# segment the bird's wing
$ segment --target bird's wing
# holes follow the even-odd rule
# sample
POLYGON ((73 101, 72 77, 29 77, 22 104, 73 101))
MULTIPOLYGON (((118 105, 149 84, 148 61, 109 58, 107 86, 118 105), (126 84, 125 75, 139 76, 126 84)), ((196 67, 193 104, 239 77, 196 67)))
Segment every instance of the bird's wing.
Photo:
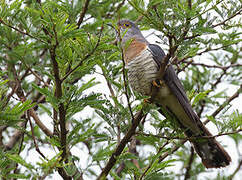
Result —
MULTIPOLYGON (((203 124, 200 120, 196 113, 194 112, 183 87, 174 70, 170 64, 167 68, 163 78, 165 85, 169 88, 171 95, 170 94, 163 98, 159 105, 165 106, 165 110, 167 110, 175 116, 182 129, 186 131, 183 132, 189 137, 193 136, 197 136, 197 139, 190 140, 193 144, 196 151, 202 159, 203 164, 208 168, 217 168, 224 167, 230 164, 231 160, 230 156, 228 154, 220 144, 213 138, 201 139, 201 136, 211 136, 211 134, 203 124)), ((157 63, 159 67, 161 63, 165 56, 163 50, 157 45, 151 45, 150 43, 149 48, 156 63, 157 63)), ((162 111, 161 113, 165 115, 162 111)))
MULTIPOLYGON (((193 110, 191 105, 188 99, 185 91, 184 88, 175 72, 175 71, 171 65, 170 64, 167 68, 163 78, 165 83, 169 88, 172 93, 176 98, 180 104, 183 108, 188 117, 195 123, 197 123, 199 120, 200 122, 199 118, 193 110)), ((160 46, 153 44, 149 44, 148 46, 152 54, 155 61, 158 65, 160 68, 161 63, 165 56, 165 54, 163 50, 162 50, 160 46)))

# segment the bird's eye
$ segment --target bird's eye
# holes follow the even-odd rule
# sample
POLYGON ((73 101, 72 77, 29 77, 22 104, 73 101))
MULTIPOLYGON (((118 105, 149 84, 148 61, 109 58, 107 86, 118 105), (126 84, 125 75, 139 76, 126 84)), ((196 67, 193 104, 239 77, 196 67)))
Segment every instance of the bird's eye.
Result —
POLYGON ((125 23, 124 22, 123 27, 127 28, 131 26, 129 25, 131 24, 125 23))

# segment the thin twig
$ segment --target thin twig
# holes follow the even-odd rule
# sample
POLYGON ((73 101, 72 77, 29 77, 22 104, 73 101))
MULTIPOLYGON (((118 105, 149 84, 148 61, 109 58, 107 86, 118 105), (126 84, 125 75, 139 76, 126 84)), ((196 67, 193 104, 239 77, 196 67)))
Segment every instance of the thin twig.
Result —
POLYGON ((29 111, 30 111, 30 114, 32 118, 33 118, 35 122, 39 127, 47 136, 52 137, 53 135, 53 133, 43 124, 38 116, 35 112, 34 109, 31 108, 29 111))
MULTIPOLYGON (((124 84, 124 90, 125 90, 124 94, 125 94, 128 105, 128 108, 132 119, 132 123, 134 121, 134 117, 131 106, 130 99, 128 93, 128 81, 126 75, 125 63, 124 54, 124 48, 123 50, 122 45, 119 45, 121 53, 121 57, 123 64, 122 72, 124 84)), ((118 34, 119 42, 122 42, 122 38, 119 27, 117 31, 116 31, 118 34)))
POLYGON ((31 131, 32 136, 36 151, 45 159, 46 159, 46 158, 42 152, 40 150, 36 141, 35 135, 34 134, 34 130, 31 120, 30 116, 30 112, 28 109, 27 113, 27 117, 30 125, 31 131))
POLYGON ((83 7, 81 12, 80 17, 77 24, 78 29, 79 29, 81 24, 82 24, 83 20, 88 9, 88 6, 90 2, 90 0, 86 0, 83 7))
POLYGON ((37 40, 42 42, 46 44, 48 43, 44 41, 43 40, 36 37, 26 32, 24 32, 14 27, 9 24, 8 24, 5 22, 0 18, 0 23, 1 23, 6 26, 22 34, 30 37, 37 40))
POLYGON ((195 156, 194 151, 194 149, 191 145, 191 155, 190 153, 189 161, 186 168, 186 172, 185 175, 184 180, 188 180, 189 179, 191 175, 190 176, 190 171, 192 166, 192 162, 193 162, 195 156))
MULTIPOLYGON (((145 169, 141 175, 139 179, 140 180, 142 180, 145 176, 148 171, 152 166, 155 161, 155 159, 153 159, 150 163, 145 169)), ((169 144, 169 141, 166 141, 159 149, 157 153, 158 154, 162 151, 165 146, 169 144)))
MULTIPOLYGON (((219 23, 212 25, 211 28, 214 28, 221 25, 225 25, 225 23, 233 18, 238 15, 242 12, 241 8, 239 11, 233 14, 229 17, 223 21, 219 23)), ((197 37, 203 35, 201 34, 193 34, 195 35, 185 37, 184 40, 191 39, 193 39, 197 37)), ((211 8, 214 9, 214 7, 211 8)))
MULTIPOLYGON (((200 56, 205 53, 207 53, 211 51, 214 51, 221 50, 232 45, 237 44, 237 42, 235 43, 228 44, 215 48, 213 48, 209 47, 205 49, 204 50, 197 53, 196 56, 200 56)), ((178 64, 182 63, 188 59, 194 57, 194 55, 191 55, 187 56, 178 61, 178 64)))
POLYGON ((238 15, 242 12, 242 9, 239 10, 239 11, 233 14, 229 17, 223 21, 219 23, 212 26, 210 27, 213 28, 214 28, 221 25, 227 25, 225 23, 231 19, 238 15))
POLYGON ((202 63, 196 63, 192 60, 190 61, 183 61, 183 63, 196 66, 201 66, 209 68, 216 68, 224 70, 234 67, 241 67, 242 65, 242 64, 236 63, 237 64, 233 64, 226 66, 212 65, 210 65, 202 63))
POLYGON ((144 133, 141 133, 139 132, 135 134, 140 135, 151 137, 153 137, 160 138, 168 140, 176 140, 174 139, 183 140, 192 140, 200 138, 207 139, 215 138, 218 137, 227 135, 236 134, 240 132, 242 132, 242 129, 238 129, 238 130, 230 132, 217 134, 218 135, 208 136, 204 136, 194 137, 196 136, 192 137, 181 137, 177 136, 171 137, 170 136, 168 137, 166 136, 156 135, 144 133))
MULTIPOLYGON (((220 113, 229 103, 239 96, 242 91, 242 84, 241 84, 239 89, 230 97, 221 105, 213 112, 211 116, 214 117, 220 113)), ((206 124, 211 121, 208 119, 205 121, 204 120, 204 124, 206 124)))

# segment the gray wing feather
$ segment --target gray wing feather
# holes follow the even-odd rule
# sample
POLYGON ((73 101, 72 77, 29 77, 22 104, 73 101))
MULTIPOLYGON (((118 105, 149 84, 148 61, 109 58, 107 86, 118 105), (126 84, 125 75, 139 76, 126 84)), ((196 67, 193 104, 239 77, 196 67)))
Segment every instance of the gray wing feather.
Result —
MULTIPOLYGON (((189 101, 185 92, 184 88, 175 72, 175 71, 171 65, 170 64, 167 68, 163 78, 166 84, 170 89, 171 91, 175 96, 176 97, 186 113, 191 120, 195 122, 200 121, 199 118, 193 110, 191 105, 189 101)), ((149 44, 149 50, 150 48, 152 54, 155 61, 158 65, 160 68, 160 65, 165 55, 164 51, 162 50, 160 46, 153 44, 149 44)))
MULTIPOLYGON (((182 120, 185 121, 190 121, 194 127, 188 126, 190 127, 185 127, 185 133, 188 137, 194 136, 211 136, 211 134, 202 123, 196 113, 194 112, 183 87, 174 70, 171 64, 166 70, 163 79, 165 83, 169 88, 173 95, 178 101, 184 111, 189 118, 189 120, 182 120), (195 133, 192 129, 196 126, 199 132, 195 133)), ((224 167, 230 164, 231 159, 227 152, 223 148, 214 138, 201 140, 199 137, 198 140, 190 140, 193 144, 195 149, 199 155, 202 159, 203 164, 208 168, 217 168, 224 167)), ((153 58, 159 67, 165 56, 163 50, 159 46, 155 45, 148 45, 153 55, 153 58)), ((173 112, 176 110, 165 107, 166 110, 171 111, 171 113, 177 115, 173 112)), ((183 123, 179 117, 175 116, 180 124, 183 125, 183 123)), ((161 113, 163 114, 161 109, 161 113)))

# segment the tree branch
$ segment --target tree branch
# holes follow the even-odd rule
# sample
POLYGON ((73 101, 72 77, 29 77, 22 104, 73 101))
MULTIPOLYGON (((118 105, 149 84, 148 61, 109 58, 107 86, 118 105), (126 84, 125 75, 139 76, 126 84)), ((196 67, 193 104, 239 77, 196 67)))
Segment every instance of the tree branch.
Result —
POLYGON ((48 44, 46 42, 41 39, 38 38, 26 32, 24 32, 14 27, 9 24, 8 24, 5 22, 0 18, 0 23, 18 32, 21 34, 25 35, 37 40, 46 44, 48 44))
MULTIPOLYGON (((60 78, 58 63, 56 60, 56 49, 58 45, 57 32, 56 34, 55 27, 53 27, 53 29, 55 36, 55 43, 49 50, 53 68, 53 70, 55 81, 56 88, 55 93, 56 98, 59 100, 62 98, 62 82, 60 78)), ((58 110, 60 129, 60 135, 61 147, 62 155, 61 153, 62 161, 65 160, 67 161, 66 157, 67 155, 66 134, 67 136, 66 123, 66 112, 63 101, 62 103, 61 101, 58 106, 58 110)))
POLYGON ((53 134, 41 121, 35 112, 33 108, 31 108, 30 110, 29 108, 30 115, 34 120, 35 122, 39 127, 47 136, 52 137, 53 135, 53 134))
POLYGON ((184 180, 188 180, 189 179, 191 175, 190 176, 190 171, 192 166, 192 162, 193 162, 195 156, 194 155, 194 149, 191 145, 191 152, 188 164, 186 168, 186 172, 185 175, 184 180))
MULTIPOLYGON (((213 112, 211 116, 214 117, 220 113, 229 103, 239 96, 242 90, 242 84, 241 84, 239 89, 230 97, 221 105, 213 112)), ((204 124, 206 124, 211 121, 208 119, 205 121, 204 120, 204 124)))
POLYGON ((83 20, 88 9, 88 6, 90 2, 90 0, 86 0, 82 9, 82 11, 80 15, 80 17, 77 23, 77 26, 79 30, 81 23, 82 25, 83 20))
POLYGON ((231 64, 227 66, 212 65, 210 65, 202 63, 196 63, 192 60, 190 61, 184 61, 182 62, 189 65, 200 66, 201 66, 209 68, 215 68, 219 69, 226 70, 233 67, 241 67, 242 65, 242 64, 237 63, 235 64, 231 64))
POLYGON ((141 121, 145 116, 143 113, 143 108, 141 111, 137 112, 131 126, 121 141, 118 145, 115 150, 112 154, 109 160, 106 165, 103 169, 101 173, 98 177, 98 178, 96 179, 101 180, 105 179, 108 174, 112 168, 115 164, 118 158, 118 157, 122 152, 126 145, 130 140, 130 139, 135 133, 136 129, 141 121))
POLYGON ((29 122, 31 130, 31 132, 32 136, 36 151, 45 159, 46 159, 46 158, 42 152, 40 150, 36 141, 35 135, 34 134, 34 130, 31 120, 30 116, 30 112, 28 109, 27 114, 27 118, 29 122))
MULTIPOLYGON (((148 171, 152 166, 156 159, 152 159, 154 160, 151 160, 150 164, 145 168, 139 179, 140 180, 142 180, 145 176, 148 171)), ((169 144, 169 141, 167 141, 161 146, 163 147, 160 147, 157 153, 158 155, 160 153, 165 146, 169 144)))
MULTIPOLYGON (((241 8, 240 10, 229 17, 223 21, 219 23, 212 25, 211 28, 214 28, 221 25, 225 25, 225 23, 233 18, 238 15, 242 12, 241 8)), ((184 40, 192 39, 202 35, 203 34, 193 34, 195 35, 185 37, 184 40)))
POLYGON ((231 19, 238 15, 242 12, 242 9, 239 10, 239 11, 233 14, 229 17, 223 21, 219 23, 212 26, 210 27, 213 28, 214 28, 221 25, 227 25, 225 23, 231 19))
MULTIPOLYGON (((149 137, 153 137, 160 138, 168 140, 176 140, 174 139, 181 140, 193 140, 198 138, 198 137, 182 137, 178 136, 170 137, 158 135, 149 134, 143 133, 139 133, 139 132, 135 134, 140 135, 141 135, 149 137)), ((240 132, 242 132, 242 129, 238 129, 238 130, 230 132, 217 134, 218 135, 208 136, 200 136, 199 135, 199 140, 200 138, 209 139, 218 137, 226 135, 236 134, 240 132)))

